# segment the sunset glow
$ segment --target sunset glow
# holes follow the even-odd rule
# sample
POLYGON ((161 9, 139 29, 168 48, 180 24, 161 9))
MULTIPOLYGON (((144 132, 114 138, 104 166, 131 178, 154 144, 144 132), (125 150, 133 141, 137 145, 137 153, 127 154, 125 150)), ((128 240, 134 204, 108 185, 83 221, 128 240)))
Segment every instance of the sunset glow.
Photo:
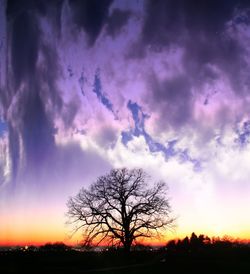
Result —
POLYGON ((250 240, 250 84, 249 80, 250 58, 250 1, 198 1, 145 1, 124 0, 82 1, 10 1, 0 0, 0 245, 39 245, 49 242, 62 242, 74 245, 82 239, 80 234, 70 238, 71 228, 66 224, 67 200, 78 192, 81 187, 88 187, 98 176, 108 173, 112 167, 143 168, 151 177, 153 182, 163 180, 168 184, 172 214, 176 219, 176 227, 159 240, 151 239, 151 243, 164 243, 168 240, 196 233, 222 237, 226 235, 245 240, 250 240))

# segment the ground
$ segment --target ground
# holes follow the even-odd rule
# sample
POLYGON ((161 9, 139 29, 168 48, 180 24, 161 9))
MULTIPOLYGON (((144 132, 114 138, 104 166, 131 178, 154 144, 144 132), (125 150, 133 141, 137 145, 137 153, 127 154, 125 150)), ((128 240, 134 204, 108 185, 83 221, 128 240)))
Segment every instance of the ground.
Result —
POLYGON ((130 255, 126 255, 120 252, 104 252, 100 253, 94 252, 75 252, 71 251, 59 252, 0 252, 0 273, 6 274, 11 273, 34 273, 38 274, 43 273, 49 274, 70 273, 74 274, 87 273, 98 273, 123 274, 127 273, 131 274, 164 273, 217 273, 238 274, 243 273, 245 274, 250 273, 250 253, 248 249, 242 250, 218 253, 218 252, 210 253, 202 252, 179 254, 169 254, 165 251, 146 251, 134 252, 130 255))

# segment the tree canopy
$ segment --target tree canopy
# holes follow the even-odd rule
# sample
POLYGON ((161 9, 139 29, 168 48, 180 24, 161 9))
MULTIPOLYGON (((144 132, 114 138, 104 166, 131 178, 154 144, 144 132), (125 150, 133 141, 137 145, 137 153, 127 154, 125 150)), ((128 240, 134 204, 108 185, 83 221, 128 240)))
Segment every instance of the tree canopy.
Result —
POLYGON ((74 232, 82 230, 84 245, 90 245, 94 243, 98 245, 103 242, 107 245, 116 245, 123 246, 125 250, 129 251, 132 245, 138 238, 153 237, 159 234, 160 229, 169 228, 175 220, 169 216, 171 211, 167 194, 167 186, 165 182, 159 182, 150 187, 149 182, 150 177, 141 169, 135 169, 129 170, 124 168, 122 169, 112 169, 109 174, 100 177, 87 189, 83 187, 75 197, 71 197, 67 203, 68 211, 68 223, 74 225, 74 232))

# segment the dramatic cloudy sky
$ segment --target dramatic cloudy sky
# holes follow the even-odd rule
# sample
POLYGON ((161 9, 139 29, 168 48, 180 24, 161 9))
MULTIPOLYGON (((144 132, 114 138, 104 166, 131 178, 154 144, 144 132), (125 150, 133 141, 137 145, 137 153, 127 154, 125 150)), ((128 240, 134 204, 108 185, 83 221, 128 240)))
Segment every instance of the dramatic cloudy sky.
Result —
POLYGON ((104 174, 114 167, 143 167, 152 177, 152 181, 164 180, 168 183, 173 213, 177 218, 177 226, 174 233, 169 233, 168 237, 182 236, 193 231, 213 235, 249 238, 250 224, 250 70, 250 3, 246 0, 156 0, 152 1, 72 0, 0 0, 0 243, 24 243, 54 241, 67 241, 67 227, 65 223, 66 202, 69 196, 76 194, 80 187, 89 185, 98 176, 104 174))

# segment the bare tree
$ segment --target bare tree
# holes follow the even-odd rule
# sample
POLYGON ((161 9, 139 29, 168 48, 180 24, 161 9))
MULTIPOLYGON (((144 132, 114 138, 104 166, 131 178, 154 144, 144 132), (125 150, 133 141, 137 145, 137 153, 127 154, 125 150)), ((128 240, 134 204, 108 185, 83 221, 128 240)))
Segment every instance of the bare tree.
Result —
POLYGON ((91 185, 89 189, 82 188, 76 196, 70 198, 67 204, 68 210, 68 223, 74 225, 74 233, 79 230, 82 230, 85 244, 89 245, 94 243, 98 245, 105 240, 105 244, 122 245, 126 251, 130 251, 131 246, 138 238, 153 237, 159 234, 159 231, 164 228, 169 228, 173 224, 174 219, 170 217, 170 207, 167 195, 167 185, 163 182, 159 182, 150 188, 148 185, 149 176, 141 169, 135 169, 129 170, 125 169, 113 169, 109 174, 99 177, 96 182, 91 185))

